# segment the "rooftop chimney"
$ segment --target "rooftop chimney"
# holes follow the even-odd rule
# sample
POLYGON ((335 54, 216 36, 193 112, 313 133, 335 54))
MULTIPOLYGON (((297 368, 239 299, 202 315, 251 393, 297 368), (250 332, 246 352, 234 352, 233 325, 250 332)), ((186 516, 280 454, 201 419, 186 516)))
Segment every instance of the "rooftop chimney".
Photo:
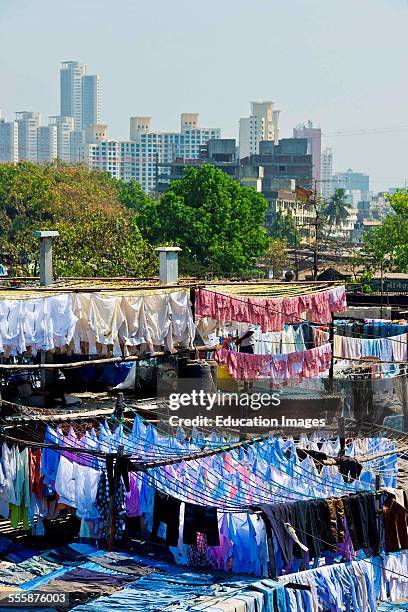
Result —
POLYGON ((35 231, 33 236, 40 239, 40 286, 48 286, 53 284, 53 272, 52 249, 52 239, 59 236, 59 231, 35 231))
POLYGON ((178 247, 159 247, 155 249, 159 254, 159 276, 161 284, 174 284, 178 282, 178 254, 182 249, 178 247))

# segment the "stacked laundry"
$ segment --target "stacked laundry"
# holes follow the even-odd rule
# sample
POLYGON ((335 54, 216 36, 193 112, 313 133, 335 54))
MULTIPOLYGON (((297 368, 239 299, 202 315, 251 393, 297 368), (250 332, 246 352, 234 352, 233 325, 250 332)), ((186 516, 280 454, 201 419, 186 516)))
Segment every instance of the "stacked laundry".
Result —
POLYGON ((167 350, 172 351, 175 345, 190 346, 195 336, 195 330, 189 298, 186 290, 152 295, 120 296, 109 297, 98 293, 64 293, 49 297, 30 299, 0 300, 0 351, 5 357, 30 352, 34 357, 39 350, 52 350, 80 354, 96 354, 105 355, 110 351, 116 356, 129 354, 140 348, 152 351, 156 348, 164 346, 167 350))
MULTIPOLYGON (((78 605, 87 603, 102 595, 110 595, 145 576, 160 571, 147 564, 145 559, 136 561, 130 554, 109 552, 84 544, 73 544, 30 557, 26 561, 16 564, 0 562, 0 600, 11 591, 19 593, 21 603, 33 591, 42 596, 42 609, 48 601, 53 610, 74 608, 78 605)), ((24 608, 24 602, 20 607, 24 608)))
MULTIPOLYGON (((221 612, 285 612, 289 610, 304 612, 315 610, 338 610, 347 609, 376 611, 378 602, 390 601, 392 605, 408 596, 408 552, 394 553, 287 574, 275 580, 264 578, 256 579, 236 574, 222 575, 205 568, 198 571, 182 569, 153 557, 131 553, 113 553, 82 544, 72 544, 28 559, 24 568, 19 564, 15 565, 16 581, 9 587, 0 573, 0 598, 7 597, 9 592, 26 598, 33 592, 48 596, 64 596, 66 603, 61 603, 61 609, 74 609, 80 612, 95 612, 109 610, 163 611, 167 610, 221 612), (49 561, 48 557, 60 558, 65 556, 71 561, 67 564, 57 566, 49 561)), ((60 609, 55 599, 52 610, 60 609)))

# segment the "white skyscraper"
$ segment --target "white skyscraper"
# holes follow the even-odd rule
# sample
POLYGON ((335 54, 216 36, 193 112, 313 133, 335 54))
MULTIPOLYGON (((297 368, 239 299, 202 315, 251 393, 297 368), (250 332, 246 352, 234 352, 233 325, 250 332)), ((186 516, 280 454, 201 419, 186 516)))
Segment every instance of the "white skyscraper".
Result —
POLYGON ((82 129, 82 78, 86 72, 85 64, 74 61, 70 61, 62 63, 60 73, 60 116, 73 117, 75 121, 75 129, 82 129))
POLYGON ((69 163, 71 160, 71 134, 74 130, 75 121, 73 117, 67 116, 55 116, 50 118, 50 125, 55 126, 57 131, 57 156, 59 160, 69 163))
POLYGON ((16 121, 18 124, 18 152, 19 160, 25 160, 33 162, 37 162, 37 130, 40 125, 41 121, 40 113, 23 111, 16 113, 16 121))
POLYGON ((328 200, 332 194, 333 190, 333 154, 331 148, 325 148, 322 154, 321 171, 322 182, 321 185, 321 192, 324 200, 328 200))
POLYGON ((101 120, 100 97, 100 79, 99 75, 84 75, 82 78, 82 127, 84 128, 91 125, 100 124, 101 120))
POLYGON ((157 175, 161 170, 160 163, 172 163, 177 157, 186 160, 194 160, 199 158, 201 147, 206 144, 212 139, 219 139, 221 135, 221 130, 217 128, 204 128, 198 127, 198 113, 182 113, 181 118, 181 132, 157 132, 151 131, 151 118, 144 116, 130 117, 130 140, 125 142, 107 140, 102 130, 95 128, 94 133, 99 132, 99 137, 90 142, 87 135, 85 143, 80 150, 80 160, 88 163, 91 168, 97 168, 108 172, 114 177, 126 181, 134 179, 139 182, 145 192, 150 193, 156 189, 157 175))
POLYGON ((47 126, 40 126, 37 130, 37 160, 39 163, 46 162, 51 162, 57 158, 57 127, 54 125, 47 126))
POLYGON ((0 119, 0 162, 7 162, 18 163, 18 125, 16 121, 8 122, 1 118, 0 119))
POLYGON ((261 102, 251 102, 251 113, 250 117, 240 119, 239 126, 239 146, 241 159, 250 155, 259 153, 259 141, 271 141, 276 142, 279 137, 279 130, 278 126, 280 110, 274 110, 274 102, 270 101, 263 101, 261 102))
POLYGON ((100 77, 97 75, 86 75, 86 65, 75 61, 71 61, 62 63, 60 73, 60 116, 74 118, 76 130, 80 130, 87 126, 101 121, 100 101, 101 97, 100 92, 100 77))

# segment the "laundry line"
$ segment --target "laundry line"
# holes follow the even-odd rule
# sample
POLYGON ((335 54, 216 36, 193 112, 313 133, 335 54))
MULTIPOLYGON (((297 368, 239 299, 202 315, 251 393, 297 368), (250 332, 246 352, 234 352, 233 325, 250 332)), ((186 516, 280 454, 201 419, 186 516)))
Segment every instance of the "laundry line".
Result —
POLYGON ((112 363, 121 363, 142 361, 164 356, 169 357, 182 354, 186 354, 194 352, 214 352, 216 347, 208 346, 199 346, 191 349, 185 348, 176 349, 174 352, 164 351, 159 351, 138 355, 123 357, 114 357, 91 359, 70 363, 55 363, 33 364, 0 364, 0 370, 29 370, 54 369, 58 370, 65 369, 73 369, 85 366, 94 365, 102 365, 112 363))

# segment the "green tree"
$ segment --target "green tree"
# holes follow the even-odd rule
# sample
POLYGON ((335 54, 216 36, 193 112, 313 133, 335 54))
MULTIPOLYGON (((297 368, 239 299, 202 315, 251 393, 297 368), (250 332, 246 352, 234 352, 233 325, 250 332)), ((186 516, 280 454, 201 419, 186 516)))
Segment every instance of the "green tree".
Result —
POLYGON ((289 259, 287 251, 288 242, 284 239, 277 239, 271 238, 269 243, 265 257, 262 259, 262 263, 270 270, 272 270, 274 279, 278 279, 281 278, 283 271, 289 266, 289 259))
POLYGON ((149 196, 145 194, 140 184, 136 180, 132 179, 131 181, 125 182, 118 180, 115 181, 118 193, 119 199, 126 208, 134 212, 138 213, 143 210, 150 200, 149 196))
POLYGON ((271 237, 277 240, 285 240, 290 247, 298 246, 300 243, 300 234, 296 227, 295 222, 291 213, 284 215, 280 212, 278 212, 275 217, 270 227, 269 233, 271 237))
POLYGON ((344 188, 337 188, 331 197, 327 205, 323 208, 324 216, 328 219, 329 225, 328 236, 330 237, 333 227, 334 226, 339 224, 347 218, 349 214, 347 207, 346 196, 346 192, 344 188))
POLYGON ((163 244, 168 243, 179 246, 184 250, 179 264, 183 272, 195 275, 209 274, 216 275, 233 275, 246 273, 267 250, 268 240, 264 224, 267 202, 263 196, 251 188, 242 186, 236 181, 211 165, 204 165, 199 168, 190 168, 182 179, 173 182, 166 193, 156 202, 151 201, 145 206, 138 219, 143 234, 154 244, 163 244))
POLYGON ((408 189, 398 190, 394 195, 386 194, 389 201, 393 212, 386 218, 380 226, 370 231, 364 238, 366 252, 371 261, 366 266, 377 271, 382 265, 384 270, 394 271, 404 273, 408 273, 408 189))
POLYGON ((56 269, 59 274, 77 275, 99 274, 105 276, 112 274, 142 273, 146 270, 152 271, 152 248, 143 240, 130 212, 120 200, 117 183, 106 173, 91 170, 83 165, 67 165, 59 162, 41 165, 22 162, 18 164, 0 164, 0 229, 1 251, 11 258, 11 273, 16 274, 38 274, 38 240, 33 237, 33 231, 40 229, 59 229, 61 236, 58 245, 56 240, 56 269), (145 265, 139 261, 144 249, 146 257, 145 265), (106 239, 101 235, 106 230, 106 239), (119 248, 120 240, 124 245, 119 248), (85 245, 79 245, 82 239, 85 245))
POLYGON ((107 277, 124 275, 131 276, 150 276, 157 272, 158 262, 154 249, 142 237, 136 222, 123 213, 119 213, 114 216, 110 216, 102 210, 95 211, 87 207, 82 212, 75 223, 64 223, 53 224, 52 228, 58 230, 60 235, 54 242, 55 273, 59 276, 96 276, 107 277))

